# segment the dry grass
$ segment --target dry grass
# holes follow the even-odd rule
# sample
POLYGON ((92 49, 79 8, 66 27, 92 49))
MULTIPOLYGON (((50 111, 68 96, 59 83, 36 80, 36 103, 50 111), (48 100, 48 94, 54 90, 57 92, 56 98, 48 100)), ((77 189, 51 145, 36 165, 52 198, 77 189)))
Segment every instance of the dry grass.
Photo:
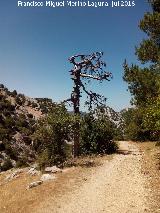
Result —
MULTIPOLYGON (((34 212, 44 203, 49 200, 57 210, 61 199, 64 194, 68 197, 75 191, 80 188, 84 184, 84 180, 89 182, 90 178, 97 168, 101 167, 103 163, 112 159, 114 155, 108 156, 90 156, 77 159, 66 163, 68 165, 72 167, 68 168, 64 168, 64 172, 55 175, 57 179, 46 182, 39 186, 28 190, 26 189, 29 184, 34 181, 39 180, 40 176, 31 176, 25 172, 20 173, 19 177, 9 182, 5 181, 5 177, 10 173, 14 172, 8 171, 0 174, 0 213, 25 213, 34 212)), ((160 147, 156 146, 154 142, 149 142, 145 143, 136 143, 140 150, 140 154, 144 152, 143 159, 142 173, 146 178, 146 188, 150 191, 148 199, 149 205, 149 213, 158 213, 160 208, 160 178, 159 161, 158 156, 160 152, 160 147)), ((131 155, 125 155, 126 158, 131 155)), ((120 177, 121 177, 121 173, 119 173, 120 177)), ((133 155, 134 159, 136 156, 133 155)))
POLYGON ((67 160, 64 164, 64 167, 81 167, 85 168, 85 167, 87 168, 99 166, 106 160, 111 160, 113 157, 113 155, 106 155, 101 154, 97 155, 94 155, 82 156, 78 158, 72 159, 67 160))
POLYGON ((149 190, 150 194, 149 192, 148 200, 150 208, 150 213, 153 213, 160 212, 160 158, 159 160, 160 152, 160 147, 158 146, 154 146, 157 144, 154 142, 145 142, 143 143, 138 143, 139 146, 142 151, 144 151, 143 160, 143 165, 142 172, 146 177, 148 181, 146 186, 149 190))
POLYGON ((99 157, 101 156, 93 157, 93 156, 82 158, 76 159, 74 162, 74 166, 70 168, 65 168, 63 173, 56 174, 57 179, 46 182, 39 186, 28 190, 26 189, 29 184, 34 181, 39 180, 40 176, 31 176, 25 172, 19 173, 19 177, 9 182, 5 181, 6 176, 10 173, 14 172, 8 171, 0 174, 0 213, 26 213, 31 212, 38 207, 40 203, 45 202, 48 198, 52 199, 55 206, 57 201, 63 194, 70 193, 70 189, 74 190, 78 187, 89 177, 92 172, 93 168, 100 165, 107 160, 111 160, 113 156, 107 156, 99 157), (71 187, 72 184, 75 187, 71 187), (90 163, 87 162, 92 162, 90 163))

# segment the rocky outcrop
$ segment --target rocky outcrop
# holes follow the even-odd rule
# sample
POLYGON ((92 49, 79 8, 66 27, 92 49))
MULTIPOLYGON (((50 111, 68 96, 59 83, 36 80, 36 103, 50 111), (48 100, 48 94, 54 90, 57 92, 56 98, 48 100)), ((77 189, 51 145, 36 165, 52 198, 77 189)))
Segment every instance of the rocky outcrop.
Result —
POLYGON ((24 172, 23 171, 23 169, 19 169, 10 174, 6 176, 5 180, 8 181, 12 181, 14 179, 18 178, 20 173, 24 172))
POLYGON ((3 84, 0 84, 0 122, 1 126, 0 127, 0 172, 4 171, 16 166, 18 167, 23 165, 27 166, 34 162, 36 158, 36 151, 33 145, 32 136, 36 128, 37 120, 41 118, 47 114, 52 108, 55 104, 51 99, 43 98, 36 99, 28 97, 22 94, 18 94, 16 90, 12 91, 12 92, 7 89, 3 84))

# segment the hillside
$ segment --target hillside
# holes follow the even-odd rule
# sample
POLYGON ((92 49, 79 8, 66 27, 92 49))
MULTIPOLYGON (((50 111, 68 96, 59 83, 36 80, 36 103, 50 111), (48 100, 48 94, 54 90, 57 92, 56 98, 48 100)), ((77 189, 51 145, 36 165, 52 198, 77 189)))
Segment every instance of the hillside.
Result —
POLYGON ((41 98, 34 99, 26 96, 22 94, 18 94, 16 90, 10 92, 2 83, 0 86, 0 170, 6 170, 14 166, 20 166, 24 164, 27 164, 34 161, 36 154, 32 147, 32 140, 31 136, 35 130, 37 121, 39 119, 46 115, 55 105, 51 99, 41 98))
MULTIPOLYGON (((51 99, 45 98, 32 98, 28 97, 23 94, 18 94, 16 90, 11 92, 2 84, 0 84, 0 171, 8 170, 13 167, 27 166, 29 164, 35 162, 38 156, 38 150, 39 148, 40 160, 44 161, 49 162, 49 160, 45 160, 47 157, 45 151, 47 142, 48 143, 47 148, 50 156, 50 152, 55 152, 51 154, 51 158, 55 158, 53 155, 57 156, 62 157, 62 152, 66 157, 65 142, 72 142, 68 144, 72 145, 73 137, 71 126, 73 126, 73 112, 68 113, 66 108, 60 109, 58 104, 54 103, 51 99), (54 134, 49 136, 47 132, 49 128, 53 128, 55 132, 61 131, 60 136, 55 136, 54 134), (46 136, 40 136, 40 134, 44 134, 44 131, 46 131, 47 137, 50 137, 49 141, 46 141, 46 136), (51 122, 49 117, 48 120, 46 115, 50 115, 48 114, 52 114, 51 122), (65 136, 60 143, 60 138, 63 134, 65 136), (33 136, 36 131, 36 139, 34 138, 36 141, 33 140, 33 136), (38 121, 41 120, 43 119, 42 124, 38 121), (49 123, 54 121, 55 118, 55 123, 49 123), (66 118, 69 119, 67 122, 66 118), (62 123, 65 121, 67 123, 62 123), (55 141, 53 141, 55 137, 55 141)), ((109 129, 107 130, 110 137, 117 139, 122 138, 123 130, 122 132, 123 125, 123 121, 121 113, 115 112, 112 108, 108 107, 98 107, 92 112, 93 120, 98 121, 99 118, 107 122, 108 121, 107 125, 109 129)), ((82 111, 81 118, 84 118, 84 122, 87 122, 84 117, 88 114, 82 111)), ((91 124, 86 128, 91 128, 93 123, 91 120, 91 124)), ((91 138, 91 143, 95 139, 91 138)), ((88 141, 84 141, 84 147, 86 142, 88 141)), ((93 150, 89 148, 90 151, 93 150)))

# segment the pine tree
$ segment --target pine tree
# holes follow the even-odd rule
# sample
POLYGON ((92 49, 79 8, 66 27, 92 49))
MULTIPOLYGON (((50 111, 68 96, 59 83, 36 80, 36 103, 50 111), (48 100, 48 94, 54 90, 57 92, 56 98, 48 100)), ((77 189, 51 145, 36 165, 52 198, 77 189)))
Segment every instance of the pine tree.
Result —
POLYGON ((159 123, 160 115, 159 101, 160 99, 160 0, 151 0, 150 3, 152 7, 152 12, 148 12, 144 14, 144 18, 140 22, 139 26, 141 30, 147 34, 147 38, 142 41, 138 47, 137 46, 135 54, 137 55, 138 59, 142 64, 146 64, 146 68, 141 68, 140 66, 134 65, 129 66, 125 60, 124 67, 124 80, 128 83, 128 87, 131 93, 132 97, 132 102, 135 106, 137 111, 141 112, 141 124, 137 124, 137 128, 144 134, 150 133, 148 139, 160 139, 160 121, 159 123))

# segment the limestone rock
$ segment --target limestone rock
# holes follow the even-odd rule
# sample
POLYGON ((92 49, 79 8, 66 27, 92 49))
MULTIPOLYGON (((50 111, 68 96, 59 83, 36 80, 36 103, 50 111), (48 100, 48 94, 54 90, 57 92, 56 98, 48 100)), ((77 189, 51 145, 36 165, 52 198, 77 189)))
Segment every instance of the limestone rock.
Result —
POLYGON ((40 179, 42 181, 46 181, 55 179, 55 176, 53 175, 47 174, 43 174, 40 179))
POLYGON ((51 166, 53 167, 47 167, 45 168, 45 172, 50 173, 56 173, 61 172, 63 171, 56 166, 51 166))
POLYGON ((41 181, 38 181, 30 183, 28 187, 26 188, 29 189, 35 187, 42 184, 44 182, 40 180, 41 181))
POLYGON ((23 172, 23 169, 18 169, 18 170, 9 175, 5 178, 5 180, 10 181, 14 179, 19 177, 19 174, 23 172))
POLYGON ((38 171, 34 168, 30 168, 27 173, 33 176, 41 174, 40 173, 40 171, 38 171))

